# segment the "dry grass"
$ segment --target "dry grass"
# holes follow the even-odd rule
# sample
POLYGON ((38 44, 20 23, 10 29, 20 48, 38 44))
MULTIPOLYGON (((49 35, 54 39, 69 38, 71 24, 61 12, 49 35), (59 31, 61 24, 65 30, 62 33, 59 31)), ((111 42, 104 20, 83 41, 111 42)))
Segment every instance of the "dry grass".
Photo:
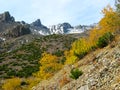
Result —
POLYGON ((59 80, 59 83, 60 87, 61 87, 70 82, 70 80, 65 76, 63 77, 61 77, 63 78, 59 80))

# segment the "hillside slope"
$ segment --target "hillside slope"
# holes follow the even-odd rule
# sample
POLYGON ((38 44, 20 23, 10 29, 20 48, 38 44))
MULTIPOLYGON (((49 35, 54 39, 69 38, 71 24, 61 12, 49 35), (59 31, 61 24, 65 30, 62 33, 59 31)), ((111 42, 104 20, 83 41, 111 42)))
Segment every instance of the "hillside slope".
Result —
POLYGON ((61 52, 65 51, 63 50, 67 50, 71 47, 71 43, 72 43, 78 38, 75 38, 69 35, 58 35, 40 36, 26 35, 17 38, 11 39, 2 43, 0 46, 0 79, 3 78, 9 78, 13 76, 22 77, 27 77, 31 76, 33 72, 35 72, 39 70, 39 66, 38 62, 41 57, 41 54, 46 51, 47 52, 54 54, 61 52))
POLYGON ((59 72, 57 74, 47 81, 41 81, 38 85, 33 87, 33 90, 120 90, 120 40, 120 36, 119 39, 115 42, 113 42, 108 46, 102 49, 99 49, 90 53, 78 62, 73 65, 66 66, 59 72), (83 75, 81 76, 76 80, 74 80, 69 77, 70 73, 70 72, 72 68, 78 68, 83 71, 83 75))

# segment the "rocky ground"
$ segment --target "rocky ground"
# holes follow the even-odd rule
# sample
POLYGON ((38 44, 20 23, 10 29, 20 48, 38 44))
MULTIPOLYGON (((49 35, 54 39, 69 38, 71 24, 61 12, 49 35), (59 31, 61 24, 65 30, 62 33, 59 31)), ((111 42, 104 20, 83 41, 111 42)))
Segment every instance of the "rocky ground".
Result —
POLYGON ((66 66, 59 72, 53 77, 47 81, 43 81, 38 84, 37 86, 33 87, 33 90, 120 90, 120 41, 119 43, 120 37, 119 40, 117 42, 113 42, 108 46, 102 49, 97 50, 92 52, 86 56, 81 60, 77 63, 75 65, 74 63, 74 68, 78 68, 83 71, 83 75, 81 76, 76 80, 74 80, 69 77, 71 68, 73 67, 73 65, 66 66))

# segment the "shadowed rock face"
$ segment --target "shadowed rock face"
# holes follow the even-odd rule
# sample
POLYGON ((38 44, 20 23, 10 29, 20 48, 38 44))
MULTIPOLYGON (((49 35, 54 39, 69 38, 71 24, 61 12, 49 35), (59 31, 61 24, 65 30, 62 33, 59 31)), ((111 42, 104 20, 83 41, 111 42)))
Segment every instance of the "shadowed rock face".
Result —
POLYGON ((12 28, 18 24, 19 23, 15 22, 15 20, 13 16, 11 16, 9 12, 5 12, 1 14, 0 15, 0 37, 2 32, 6 32, 7 29, 11 29, 12 28))
POLYGON ((13 38, 28 34, 32 33, 31 32, 31 31, 27 25, 26 24, 22 24, 18 22, 15 22, 15 20, 13 16, 11 16, 9 12, 5 12, 2 14, 0 14, 0 37, 4 37, 10 39, 8 38, 13 38))
POLYGON ((42 26, 40 19, 38 19, 30 25, 35 26, 39 27, 42 26))
POLYGON ((30 28, 32 33, 35 34, 48 35, 50 34, 49 29, 41 23, 40 19, 37 19, 37 20, 33 22, 30 24, 30 28))
POLYGON ((5 12, 2 14, 0 14, 0 22, 14 22, 15 20, 13 19, 15 18, 11 16, 9 12, 5 12))
POLYGON ((31 23, 30 26, 32 27, 39 31, 40 30, 43 29, 48 29, 46 26, 42 25, 41 21, 39 20, 41 19, 37 19, 37 20, 31 23), (38 30, 38 29, 39 29, 39 30, 38 30))
POLYGON ((9 30, 7 32, 5 35, 7 37, 18 37, 23 35, 30 34, 31 33, 30 29, 26 26, 20 25, 18 25, 9 30))

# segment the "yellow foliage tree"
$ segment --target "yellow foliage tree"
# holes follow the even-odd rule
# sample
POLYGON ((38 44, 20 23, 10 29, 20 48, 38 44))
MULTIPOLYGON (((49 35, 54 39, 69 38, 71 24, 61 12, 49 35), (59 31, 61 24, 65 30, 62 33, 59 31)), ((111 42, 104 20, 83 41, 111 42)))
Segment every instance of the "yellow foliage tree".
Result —
POLYGON ((94 46, 96 46, 96 42, 98 39, 100 35, 99 31, 101 31, 96 28, 95 28, 91 30, 90 29, 89 38, 88 39, 90 44, 94 46))
POLYGON ((31 77, 26 79, 27 86, 25 87, 23 87, 25 88, 21 90, 34 90, 32 88, 37 85, 40 81, 40 79, 39 78, 31 77))
POLYGON ((62 64, 58 62, 60 61, 59 60, 57 56, 46 53, 43 53, 42 58, 41 60, 40 58, 40 65, 41 63, 40 70, 40 71, 36 72, 38 73, 33 74, 39 78, 43 79, 47 79, 52 76, 53 76, 53 74, 62 68, 62 64))
POLYGON ((78 57, 74 55, 74 51, 72 49, 69 51, 65 51, 64 54, 66 58, 65 64, 71 64, 75 63, 78 59, 78 57))
POLYGON ((108 7, 104 8, 102 12, 103 12, 104 16, 101 20, 100 19, 99 25, 101 28, 101 32, 104 32, 102 33, 107 32, 113 32, 119 29, 120 29, 120 17, 118 13, 113 10, 110 6, 106 6, 108 7))
POLYGON ((90 31, 89 40, 91 44, 95 45, 97 40, 98 40, 98 38, 102 36, 104 34, 108 32, 115 32, 120 29, 120 18, 118 14, 119 13, 117 13, 109 6, 108 6, 102 10, 102 12, 104 16, 100 21, 97 27, 96 27, 92 30, 90 31))
POLYGON ((72 44, 72 48, 74 51, 74 53, 79 54, 88 52, 90 48, 90 44, 89 41, 86 40, 86 38, 81 38, 83 39, 80 39, 76 41, 72 44))
POLYGON ((7 79, 3 85, 2 88, 4 90, 22 90, 20 87, 21 81, 21 79, 19 78, 14 77, 16 78, 7 79))
POLYGON ((87 54, 88 51, 91 50, 91 44, 86 38, 82 38, 76 41, 72 44, 72 47, 70 51, 66 51, 65 53, 66 59, 66 64, 72 64, 76 62, 79 58, 81 58, 86 54, 87 54))

